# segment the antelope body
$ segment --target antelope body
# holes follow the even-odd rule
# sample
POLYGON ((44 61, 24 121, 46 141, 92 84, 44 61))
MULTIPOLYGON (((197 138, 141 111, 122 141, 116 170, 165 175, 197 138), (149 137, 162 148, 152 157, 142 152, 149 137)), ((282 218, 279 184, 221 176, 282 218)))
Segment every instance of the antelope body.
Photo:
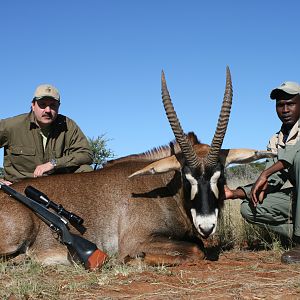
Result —
MULTIPOLYGON (((33 179, 26 179, 11 186, 22 193, 27 185, 31 185, 45 193, 49 198, 82 217, 87 230, 84 236, 109 254, 117 253, 120 260, 127 262, 138 257, 150 264, 176 264, 201 260, 204 256, 201 238, 206 238, 216 231, 218 212, 221 203, 220 199, 225 181, 223 170, 228 164, 235 162, 241 163, 272 156, 270 152, 247 149, 236 149, 226 150, 221 148, 229 117, 232 96, 230 74, 228 69, 226 89, 217 129, 211 146, 199 143, 194 133, 186 135, 182 131, 166 87, 164 76, 162 78, 163 99, 169 121, 177 141, 167 146, 137 155, 132 155, 112 161, 102 169, 88 173, 57 175, 33 179)), ((25 253, 45 264, 65 264, 69 263, 66 247, 58 243, 48 227, 26 207, 0 191, 0 255, 8 257, 25 253)))

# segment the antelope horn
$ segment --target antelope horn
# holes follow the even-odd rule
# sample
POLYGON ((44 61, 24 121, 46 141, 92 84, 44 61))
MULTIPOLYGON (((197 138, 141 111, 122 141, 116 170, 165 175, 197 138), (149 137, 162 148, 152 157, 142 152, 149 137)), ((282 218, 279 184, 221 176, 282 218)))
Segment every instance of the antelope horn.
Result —
POLYGON ((227 65, 226 72, 226 84, 224 96, 222 105, 218 121, 218 123, 211 145, 210 151, 204 159, 204 168, 210 168, 214 167, 217 163, 219 158, 219 154, 224 138, 227 128, 229 120, 230 113, 232 101, 232 86, 230 70, 227 65))
POLYGON ((198 157, 195 152, 190 142, 187 138, 183 131, 172 103, 167 86, 164 73, 162 70, 161 82, 162 86, 162 99, 166 114, 177 142, 178 143, 183 154, 186 160, 188 165, 193 168, 198 168, 202 166, 202 161, 198 157))

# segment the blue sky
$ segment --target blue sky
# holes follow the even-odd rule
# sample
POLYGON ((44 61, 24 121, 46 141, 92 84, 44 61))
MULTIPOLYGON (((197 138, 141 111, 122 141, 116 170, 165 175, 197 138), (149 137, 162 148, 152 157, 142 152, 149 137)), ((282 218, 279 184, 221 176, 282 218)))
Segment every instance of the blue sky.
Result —
MULTIPOLYGON (((118 157, 145 151, 157 146, 166 144, 174 138, 161 103, 160 80, 161 70, 164 69, 171 97, 184 130, 196 132, 201 141, 209 144, 213 136, 224 91, 226 65, 231 69, 234 92, 232 112, 223 147, 228 148, 248 147, 264 149, 270 136, 279 129, 280 123, 275 112, 274 102, 269 99, 270 90, 285 80, 300 81, 299 38, 300 1, 257 0, 247 1, 153 0, 149 1, 137 0, 72 0, 32 1, 11 0, 0 2, 0 20, 1 50, 0 63, 1 103, 0 120, 29 111, 31 99, 37 85, 50 82, 60 90, 62 101, 60 112, 75 120, 88 137, 96 137, 104 133, 109 140, 108 145, 118 157)), ((1 148, 0 166, 3 153, 1 148)))

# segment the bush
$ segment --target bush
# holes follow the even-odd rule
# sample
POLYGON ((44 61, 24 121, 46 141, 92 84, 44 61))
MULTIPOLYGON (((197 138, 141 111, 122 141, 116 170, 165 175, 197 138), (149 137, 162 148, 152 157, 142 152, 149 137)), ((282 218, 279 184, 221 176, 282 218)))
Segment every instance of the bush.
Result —
POLYGON ((93 153, 93 162, 94 170, 101 168, 109 158, 113 158, 114 154, 112 150, 108 148, 107 147, 107 143, 110 139, 106 139, 104 134, 102 134, 102 135, 95 138, 88 138, 89 143, 92 151, 93 153))

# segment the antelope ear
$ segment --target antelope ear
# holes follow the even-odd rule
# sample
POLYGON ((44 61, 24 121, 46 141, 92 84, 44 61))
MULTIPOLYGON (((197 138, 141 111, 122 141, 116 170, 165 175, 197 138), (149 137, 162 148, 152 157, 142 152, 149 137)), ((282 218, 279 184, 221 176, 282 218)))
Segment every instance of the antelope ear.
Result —
POLYGON ((174 170, 180 170, 181 166, 175 155, 172 155, 172 156, 158 160, 135 172, 128 177, 130 178, 135 176, 146 175, 150 175, 162 173, 174 170))
POLYGON ((234 163, 241 164, 249 163, 260 159, 267 158, 271 158, 277 156, 277 154, 273 152, 264 150, 244 149, 242 148, 240 149, 221 149, 220 152, 220 160, 222 164, 226 167, 230 164, 234 163))

